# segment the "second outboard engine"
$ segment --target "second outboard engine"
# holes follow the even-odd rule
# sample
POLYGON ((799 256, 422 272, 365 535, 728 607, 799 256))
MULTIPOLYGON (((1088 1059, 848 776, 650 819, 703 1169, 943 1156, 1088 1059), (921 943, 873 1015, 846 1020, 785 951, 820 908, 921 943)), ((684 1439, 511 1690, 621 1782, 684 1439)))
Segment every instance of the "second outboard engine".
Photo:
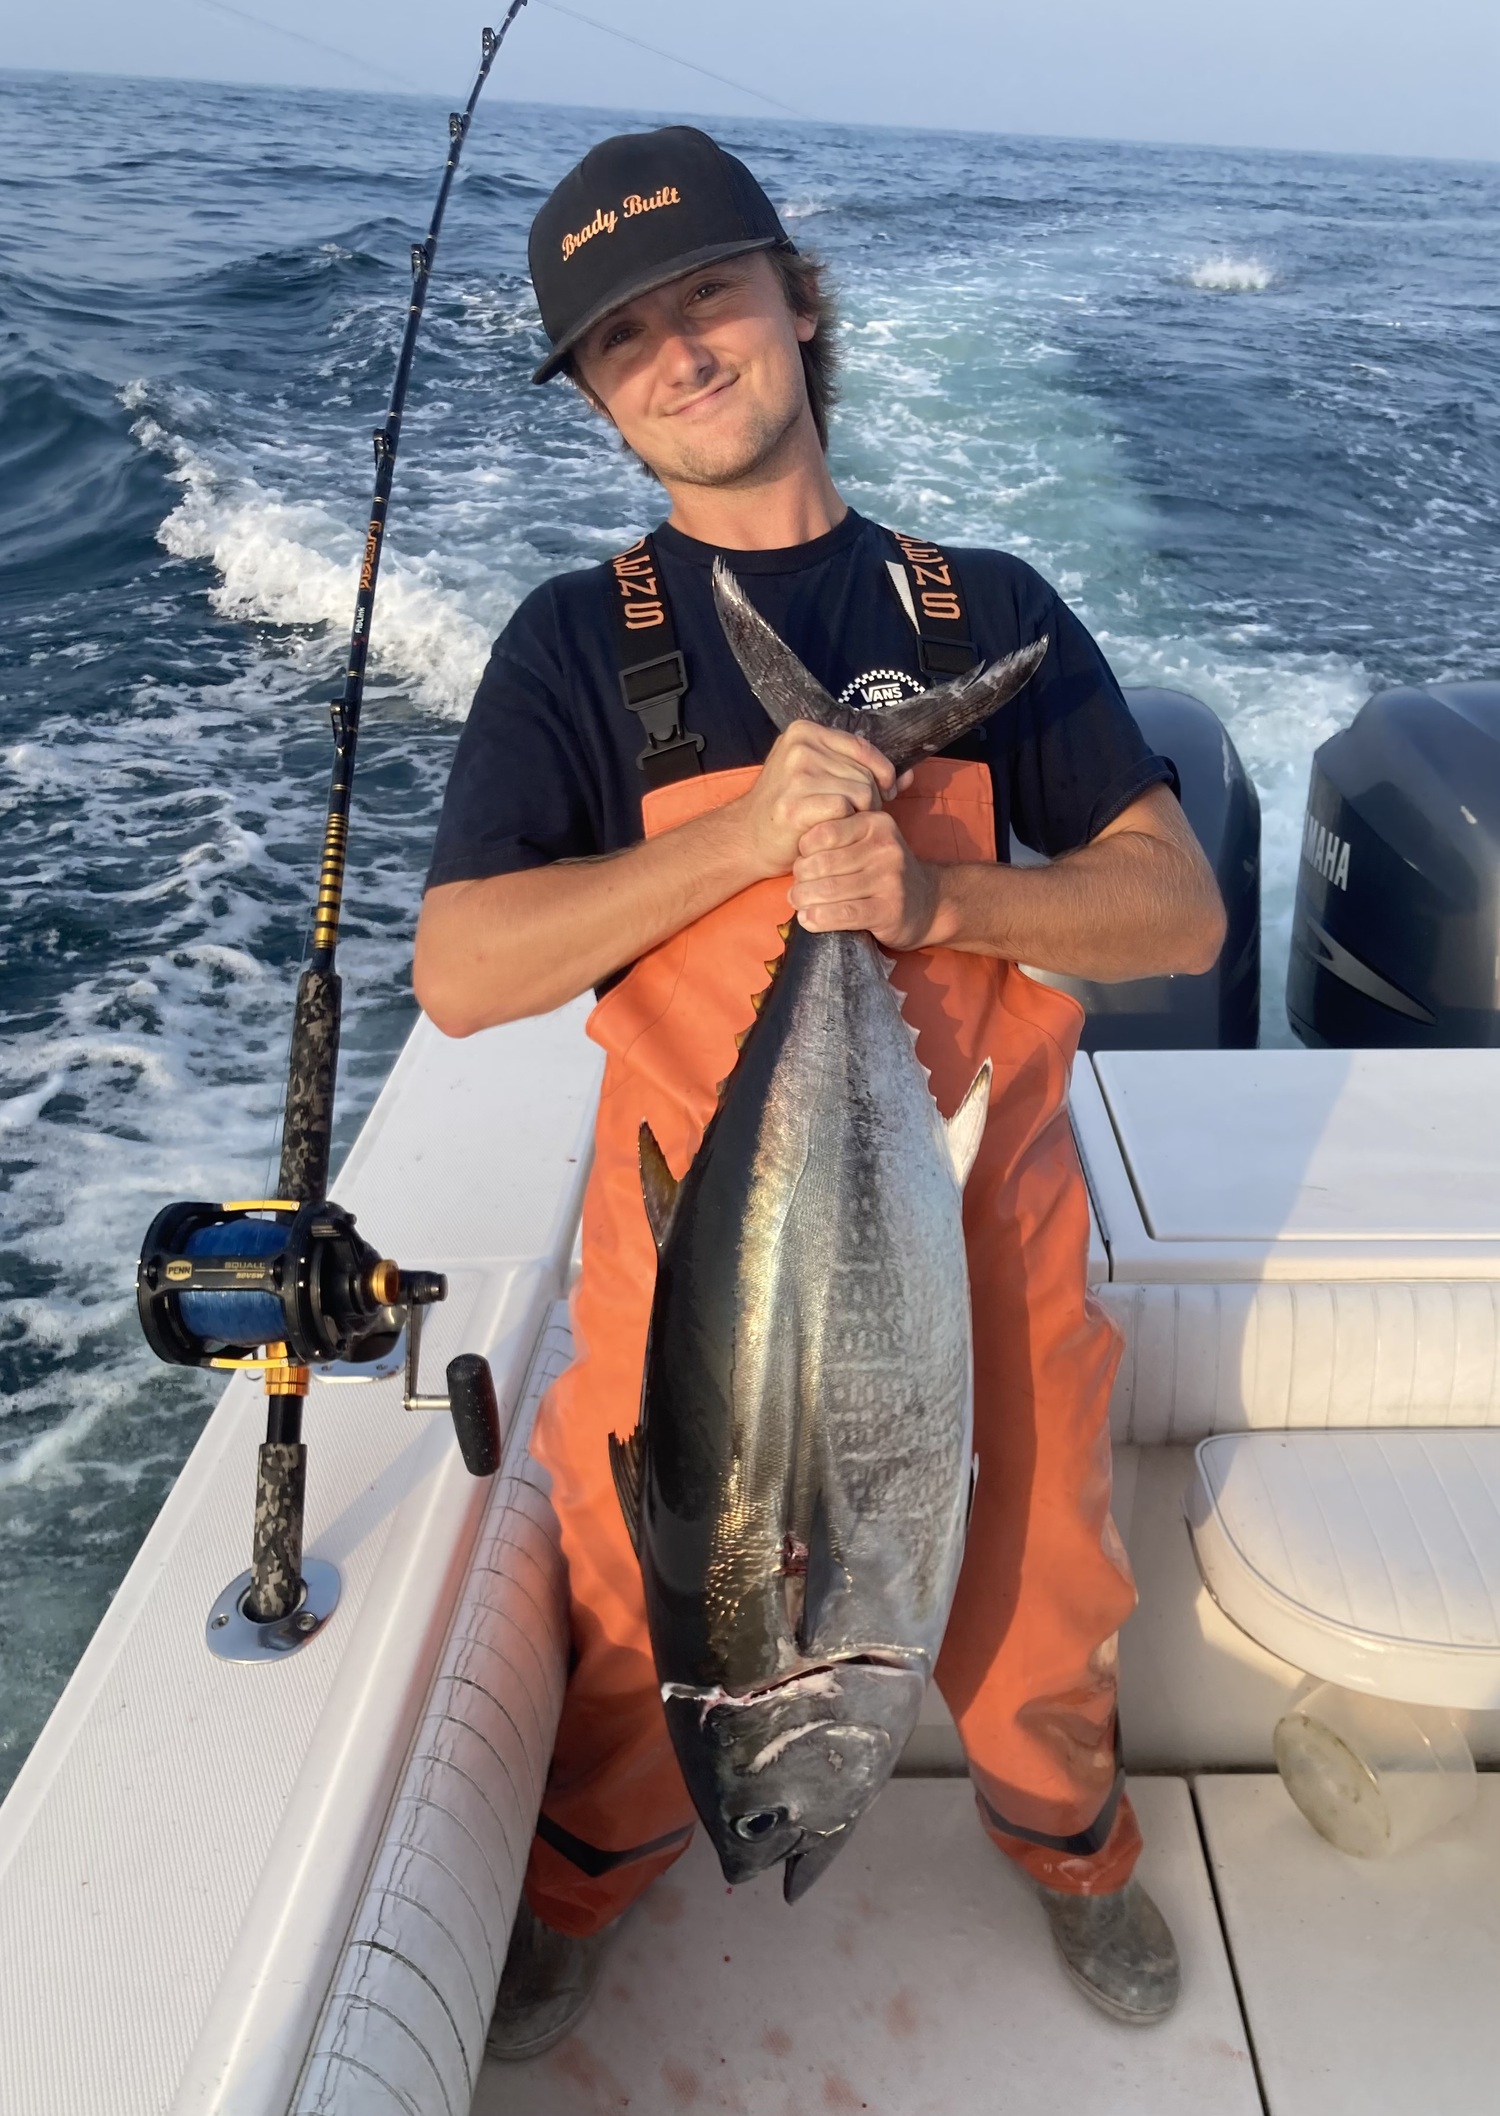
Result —
POLYGON ((1074 996, 1087 1011, 1080 1046, 1086 1050, 1177 1048, 1251 1048, 1257 1044, 1260 994, 1259 901, 1260 814, 1258 797, 1224 725, 1209 707, 1185 693, 1152 687, 1126 689, 1125 696, 1152 750, 1171 759, 1178 772, 1183 810, 1215 871, 1228 915, 1228 934, 1217 964, 1208 973, 1105 983, 1048 973, 1043 981, 1074 996))
POLYGON ((1315 754, 1303 835, 1287 988, 1287 1012, 1294 1031, 1307 1044, 1338 1047, 1500 1046, 1500 682, 1469 682, 1389 690, 1369 700, 1349 727, 1324 743, 1315 754))

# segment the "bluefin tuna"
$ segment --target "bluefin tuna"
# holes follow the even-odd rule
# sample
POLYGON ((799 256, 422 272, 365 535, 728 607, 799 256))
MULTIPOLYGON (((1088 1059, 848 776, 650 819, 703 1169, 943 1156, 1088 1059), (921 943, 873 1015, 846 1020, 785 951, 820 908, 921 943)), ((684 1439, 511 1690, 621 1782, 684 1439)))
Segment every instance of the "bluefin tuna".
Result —
MULTIPOLYGON (((786 1900, 795 1901, 827 1866, 888 1778, 919 1713, 957 1584, 972 1485, 972 1346, 961 1194, 987 1119, 989 1063, 946 1123, 935 1105, 883 953, 867 932, 814 933, 793 922, 765 997, 689 1170, 676 1182, 648 1126, 641 1129, 641 1175, 658 1261, 638 1429, 610 1446, 615 1482, 641 1565, 652 1647, 672 1740, 690 1793, 732 1884, 783 1862, 786 1900)), ((839 706, 764 621, 721 565, 713 582, 722 624, 739 664, 779 730, 800 716, 865 735, 900 771, 988 718, 1030 679, 1048 648, 1045 638, 981 670, 883 711, 839 706)))

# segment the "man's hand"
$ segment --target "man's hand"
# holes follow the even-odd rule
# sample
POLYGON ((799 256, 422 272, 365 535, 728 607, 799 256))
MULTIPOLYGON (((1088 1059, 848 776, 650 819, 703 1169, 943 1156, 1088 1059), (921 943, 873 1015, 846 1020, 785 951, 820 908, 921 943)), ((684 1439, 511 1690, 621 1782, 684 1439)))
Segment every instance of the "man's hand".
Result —
POLYGON ((938 870, 914 857, 891 815, 877 810, 817 823, 802 835, 789 898, 802 925, 812 931, 867 929, 880 944, 897 952, 933 945, 946 936, 935 932, 941 901, 938 870))
POLYGON ((419 1003, 445 1033, 458 1036, 560 1005, 636 959, 678 930, 760 880, 789 874, 805 833, 818 825, 872 813, 898 784, 892 766, 876 749, 850 734, 799 721, 779 736, 754 787, 744 796, 606 859, 568 862, 433 887, 423 900, 413 975, 419 1003))
POLYGON ((760 879, 791 873, 809 833, 878 812, 883 799, 899 789, 894 767, 875 747, 855 735, 803 720, 793 722, 777 739, 753 788, 734 805, 750 858, 760 879))
POLYGON ((801 838, 790 898, 804 927, 824 931, 864 928, 893 952, 943 945, 1100 981, 1206 972, 1216 960, 1225 936, 1225 918, 1215 878, 1173 794, 1160 785, 1149 789, 1078 851, 1038 867, 923 863, 911 853, 890 815, 874 809, 814 824, 801 838))

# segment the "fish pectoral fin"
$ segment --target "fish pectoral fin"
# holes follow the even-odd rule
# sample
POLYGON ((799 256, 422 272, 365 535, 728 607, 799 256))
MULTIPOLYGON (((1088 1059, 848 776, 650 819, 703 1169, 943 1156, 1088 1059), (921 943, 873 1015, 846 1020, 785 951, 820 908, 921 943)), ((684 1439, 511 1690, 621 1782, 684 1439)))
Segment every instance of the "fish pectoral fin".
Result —
POLYGON ((639 1133, 638 1150, 644 1205, 658 1254, 665 1244, 674 1212, 679 1186, 648 1123, 642 1122, 639 1133))
POLYGON ((815 1499, 807 1535, 804 1577, 801 1583, 801 1607, 796 1613, 794 1633, 799 1651, 806 1653, 811 1651, 825 1607, 842 1578, 844 1570, 835 1546, 825 1494, 820 1487, 815 1499))
POLYGON ((639 1559, 639 1537, 641 1502, 642 1444, 641 1429, 638 1425, 624 1442, 611 1433, 608 1442, 611 1473, 633 1547, 639 1559))
POLYGON ((944 1122, 948 1153, 955 1178, 960 1188, 964 1187, 975 1161, 986 1125, 993 1068, 991 1060, 987 1058, 953 1116, 944 1122))

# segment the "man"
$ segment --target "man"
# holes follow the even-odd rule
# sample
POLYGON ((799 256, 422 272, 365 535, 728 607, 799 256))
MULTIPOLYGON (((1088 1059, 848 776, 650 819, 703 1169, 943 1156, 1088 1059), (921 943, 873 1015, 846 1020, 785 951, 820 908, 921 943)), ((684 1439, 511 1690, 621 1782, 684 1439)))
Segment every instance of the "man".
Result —
POLYGON ((999 552, 943 553, 865 522, 841 500, 825 462, 832 314, 815 266, 797 255, 754 177, 700 131, 671 128, 604 141, 565 179, 535 218, 530 267, 552 349, 534 379, 566 373, 665 489, 667 523, 610 564, 559 577, 528 598, 499 640, 457 750, 417 936, 416 993, 440 1029, 458 1036, 601 991, 589 1031, 608 1051, 574 1315, 579 1358, 543 1403, 534 1448, 551 1472, 572 1589, 573 1669, 489 2047, 500 2057, 536 2055, 572 2027, 591 1992, 606 1929, 689 1842, 694 1818, 668 1740, 650 1655, 638 1569, 609 1480, 606 1438, 635 1424, 654 1262, 634 1161, 643 1117, 680 1175, 694 1150, 788 905, 809 929, 867 929, 889 950, 940 1106, 950 1111, 984 1054, 996 1065, 986 1137, 966 1196, 980 1472, 964 1567, 937 1675, 964 1740, 984 1828, 1033 1878, 1072 1978, 1118 2019, 1158 2020, 1177 1995, 1177 1957, 1162 1916, 1131 1875, 1141 1841, 1116 1758, 1114 1637, 1135 1596, 1109 1512, 1107 1400, 1119 1349, 1085 1288, 1087 1207, 1065 1105, 1079 1010, 1015 964, 1108 979, 1207 970, 1222 944, 1224 920, 1213 878, 1175 800, 1171 764, 1150 754, 1100 653, 1078 620, 1028 567, 999 552), (877 706, 1046 635, 1041 670, 991 724, 900 782, 875 748, 847 733, 799 722, 778 737, 731 658, 711 603, 710 567, 720 552, 769 622, 833 694, 877 706), (1050 863, 1008 865, 1011 829, 1050 863))

